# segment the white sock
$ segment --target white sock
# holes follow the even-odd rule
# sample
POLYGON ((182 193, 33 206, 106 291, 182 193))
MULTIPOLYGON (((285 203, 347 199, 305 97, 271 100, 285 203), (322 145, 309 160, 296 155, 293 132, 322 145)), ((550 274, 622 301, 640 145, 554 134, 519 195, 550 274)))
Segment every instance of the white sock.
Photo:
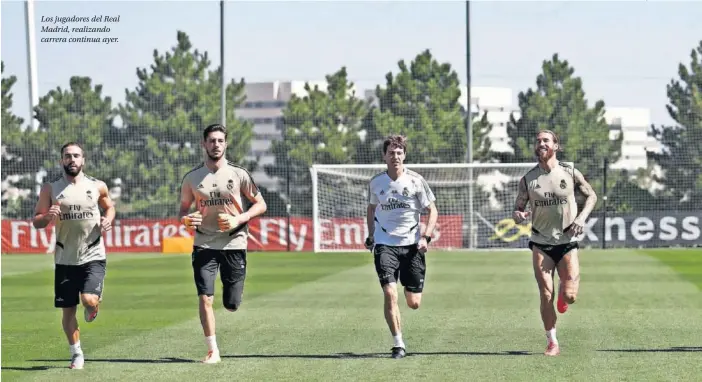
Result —
POLYGON ((556 329, 555 327, 551 329, 546 331, 546 336, 549 342, 553 342, 554 344, 558 345, 558 341, 556 335, 556 329))
POLYGON ((215 352, 219 352, 216 340, 216 335, 211 335, 213 336, 206 337, 206 342, 208 346, 208 350, 211 351, 215 352))
POLYGON ((393 336, 394 343, 394 347, 400 347, 405 348, 405 345, 402 338, 402 334, 400 333, 396 334, 398 335, 393 336))
POLYGON ((81 346, 80 341, 78 341, 73 345, 69 345, 70 349, 71 355, 79 354, 83 354, 81 346))

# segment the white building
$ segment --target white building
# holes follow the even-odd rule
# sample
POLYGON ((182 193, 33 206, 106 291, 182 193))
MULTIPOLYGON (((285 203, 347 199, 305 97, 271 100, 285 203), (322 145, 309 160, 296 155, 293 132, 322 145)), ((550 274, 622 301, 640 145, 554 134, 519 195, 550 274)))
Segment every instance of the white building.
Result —
MULTIPOLYGON (((236 110, 237 117, 250 121, 254 124, 254 137, 248 159, 258 159, 260 168, 252 174, 259 184, 273 190, 277 189, 276 181, 266 175, 263 166, 273 164, 275 159, 270 151, 272 141, 282 138, 282 112, 293 94, 302 97, 306 95, 305 81, 276 81, 272 82, 247 83, 245 87, 246 102, 236 110)), ((624 169, 632 171, 647 166, 645 149, 659 149, 657 142, 648 136, 650 123, 650 110, 641 108, 607 107, 604 119, 612 126, 609 137, 613 138, 623 133, 622 159, 613 164, 613 168, 624 169)), ((511 152, 507 130, 510 114, 514 114, 515 118, 519 118, 520 113, 516 104, 513 90, 508 88, 475 86, 471 88, 471 110, 479 115, 487 111, 488 119, 492 126, 492 130, 489 136, 492 144, 492 150, 496 152, 511 152)), ((377 103, 373 89, 361 93, 354 89, 349 93, 377 103)), ((462 86, 459 102, 466 109, 468 104, 466 86, 462 86)), ((311 87, 317 86, 322 90, 326 90, 326 81, 309 81, 311 87)))
POLYGON ((610 138, 615 140, 621 133, 623 137, 622 144, 622 154, 620 160, 612 164, 612 168, 619 169, 623 169, 634 172, 638 169, 647 167, 647 158, 646 151, 654 151, 659 152, 661 148, 660 144, 649 134, 651 125, 650 110, 643 108, 615 107, 607 107, 604 116, 606 121, 610 126, 610 138))
MULTIPOLYGON (((246 102, 235 110, 237 117, 252 122, 254 126, 254 135, 251 145, 251 151, 246 159, 253 160, 258 159, 259 167, 252 175, 258 184, 272 190, 277 190, 277 182, 265 174, 264 166, 274 164, 274 157, 271 151, 272 142, 282 139, 282 121, 283 111, 293 94, 303 98, 307 94, 304 84, 308 83, 312 88, 317 87, 321 90, 326 90, 327 84, 326 80, 320 81, 285 81, 246 83, 245 88, 246 102)), ((360 96, 355 88, 348 92, 360 96)))

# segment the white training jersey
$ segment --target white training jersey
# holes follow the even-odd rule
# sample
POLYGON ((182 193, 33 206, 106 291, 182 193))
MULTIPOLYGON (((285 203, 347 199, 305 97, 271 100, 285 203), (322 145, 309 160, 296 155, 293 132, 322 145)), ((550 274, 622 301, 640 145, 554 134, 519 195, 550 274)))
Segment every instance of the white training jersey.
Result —
POLYGON ((106 250, 102 236, 101 223, 101 215, 98 203, 100 192, 99 188, 101 181, 82 173, 76 179, 75 183, 69 182, 65 175, 57 177, 50 183, 51 189, 51 205, 60 204, 61 213, 56 223, 55 263, 63 265, 79 265, 96 260, 106 260, 106 250))
POLYGON ((421 235, 420 224, 420 213, 436 200, 432 191, 424 178, 416 172, 404 169, 403 173, 394 182, 386 171, 376 175, 371 180, 369 186, 369 204, 376 205, 375 211, 374 238, 375 243, 396 246, 403 246, 416 244, 419 240, 421 235))

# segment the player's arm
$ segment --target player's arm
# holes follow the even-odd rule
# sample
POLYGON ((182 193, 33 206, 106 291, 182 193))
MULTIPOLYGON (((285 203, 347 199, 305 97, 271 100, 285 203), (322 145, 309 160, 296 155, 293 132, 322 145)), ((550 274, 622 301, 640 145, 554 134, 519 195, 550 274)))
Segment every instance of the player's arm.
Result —
POLYGON ((582 173, 578 170, 574 168, 574 181, 575 185, 586 198, 582 209, 571 226, 570 230, 572 235, 576 236, 582 233, 587 219, 597 203, 597 196, 593 188, 585 179, 582 173))
POLYGON ((241 212, 245 217, 243 222, 247 222, 256 217, 264 214, 267 210, 267 204, 258 188, 251 177, 247 174, 247 175, 242 182, 241 189, 242 193, 252 204, 250 208, 245 212, 241 212))
POLYGON ((428 209, 429 213, 428 219, 424 235, 431 237, 435 228, 438 218, 438 210, 435 203, 436 198, 428 184, 426 180, 422 179, 421 184, 422 184, 422 188, 418 194, 419 201, 423 208, 428 209))
POLYGON ((526 180, 523 176, 519 182, 518 189, 518 193, 515 201, 513 215, 513 220, 518 224, 522 222, 528 218, 530 212, 526 212, 526 208, 529 201, 529 196, 526 180))
POLYGON ((190 209, 195 199, 190 183, 185 178, 181 185, 180 196, 179 217, 182 224, 189 228, 194 229, 198 227, 202 221, 202 217, 198 210, 190 214, 190 209))
POLYGON ((375 217, 375 213, 377 205, 379 202, 378 196, 373 193, 371 185, 369 183, 368 192, 368 203, 367 208, 366 221, 368 233, 368 237, 366 238, 365 245, 367 249, 370 249, 374 244, 375 217))
POLYGON ((38 229, 46 228, 54 219, 60 215, 60 207, 58 204, 51 206, 51 184, 44 184, 41 189, 38 200, 35 207, 35 211, 33 221, 33 226, 38 229))
POLYGON ((114 201, 110 197, 108 188, 104 182, 100 182, 98 186, 99 192, 99 196, 98 203, 100 207, 104 210, 104 214, 101 218, 101 226, 103 230, 108 231, 112 228, 112 223, 114 220, 116 212, 114 201))

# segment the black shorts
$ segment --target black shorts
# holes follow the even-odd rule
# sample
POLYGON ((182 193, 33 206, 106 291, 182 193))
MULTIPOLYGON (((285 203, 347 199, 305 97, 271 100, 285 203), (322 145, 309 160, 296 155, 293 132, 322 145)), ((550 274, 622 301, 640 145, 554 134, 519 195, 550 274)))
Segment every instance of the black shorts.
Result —
POLYGON ((223 298, 224 306, 229 309, 234 310, 238 309, 242 298, 247 266, 247 251, 242 249, 232 250, 219 250, 194 247, 192 255, 192 263, 194 274, 194 279, 198 295, 202 295, 213 296, 215 291, 215 283, 218 270, 220 273, 220 277, 223 287, 223 298))
POLYGON ((377 243, 374 247, 374 261, 376 270, 381 286, 394 282, 400 281, 407 291, 415 293, 420 293, 423 291, 426 268, 425 255, 419 251, 417 245, 401 246, 390 246, 377 243))
POLYGON ((101 296, 102 294, 106 272, 106 260, 98 260, 78 265, 69 265, 55 264, 55 300, 54 304, 56 308, 70 308, 78 305, 80 301, 79 294, 93 294, 101 296))
POLYGON ((551 258, 557 265, 563 257, 572 250, 579 248, 579 242, 572 242, 564 244, 556 245, 549 245, 537 243, 529 240, 529 248, 533 250, 534 246, 539 249, 551 258))

